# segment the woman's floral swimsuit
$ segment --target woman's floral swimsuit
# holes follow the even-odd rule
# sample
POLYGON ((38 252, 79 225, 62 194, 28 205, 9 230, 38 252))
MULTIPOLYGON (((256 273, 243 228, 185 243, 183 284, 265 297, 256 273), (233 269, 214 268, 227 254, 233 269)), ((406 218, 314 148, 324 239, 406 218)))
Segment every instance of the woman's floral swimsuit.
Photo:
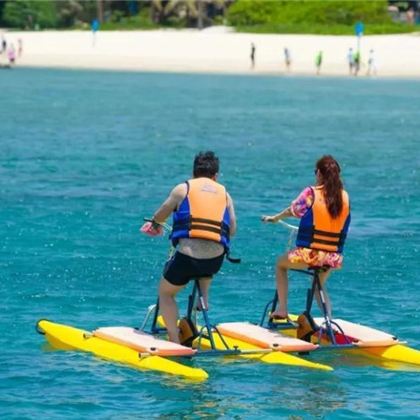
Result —
MULTIPOLYGON (((288 260, 293 263, 304 263, 313 266, 322 266, 327 265, 333 268, 341 268, 343 259, 342 253, 332 252, 301 247, 297 247, 288 252, 288 260)), ((300 218, 311 208, 314 201, 314 193, 312 187, 306 187, 292 203, 290 208, 294 216, 300 218)))

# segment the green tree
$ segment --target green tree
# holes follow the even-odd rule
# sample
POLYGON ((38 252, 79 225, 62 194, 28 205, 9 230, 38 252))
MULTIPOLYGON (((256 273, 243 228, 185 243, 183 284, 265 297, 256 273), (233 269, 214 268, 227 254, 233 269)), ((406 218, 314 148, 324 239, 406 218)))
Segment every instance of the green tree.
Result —
POLYGON ((57 22, 59 26, 64 27, 70 27, 79 26, 84 23, 89 24, 97 15, 97 5, 96 1, 88 0, 55 0, 55 2, 57 13, 57 22))
POLYGON ((3 13, 4 7, 6 3, 6 1, 0 1, 0 25, 3 24, 3 13))
POLYGON ((61 1, 57 1, 56 4, 57 14, 57 18, 59 25, 65 27, 69 27, 74 26, 80 15, 82 14, 83 10, 82 2, 74 0, 65 0, 61 1))
POLYGON ((228 1, 224 0, 151 0, 151 17, 153 21, 158 24, 173 24, 176 26, 185 26, 202 28, 206 26, 210 26, 213 22, 215 17, 223 16, 228 1))
POLYGON ((281 4, 280 1, 253 0, 245 1, 237 0, 228 10, 227 17, 230 24, 234 26, 245 26, 269 23, 276 19, 280 9, 281 4))
POLYGON ((6 26, 18 28, 34 29, 38 27, 42 28, 47 27, 55 27, 57 22, 57 16, 55 4, 52 0, 37 1, 23 0, 15 0, 11 1, 7 1, 4 7, 3 14, 3 20, 6 26))
POLYGON ((311 0, 289 1, 275 0, 271 1, 257 0, 238 0, 228 9, 228 22, 234 26, 249 26, 269 23, 270 24, 322 24, 326 25, 333 24, 352 25, 357 21, 361 20, 367 23, 385 23, 390 22, 390 18, 387 12, 387 0, 367 1, 311 0))

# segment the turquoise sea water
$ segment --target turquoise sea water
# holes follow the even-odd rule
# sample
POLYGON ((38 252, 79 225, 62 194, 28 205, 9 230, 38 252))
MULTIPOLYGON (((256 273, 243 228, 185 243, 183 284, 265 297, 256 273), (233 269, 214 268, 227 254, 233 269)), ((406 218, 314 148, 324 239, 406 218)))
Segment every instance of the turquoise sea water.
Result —
MULTIPOLYGON (((139 325, 149 304, 154 303, 158 279, 169 246, 164 238, 150 239, 137 233, 143 217, 151 214, 173 186, 189 177, 194 153, 213 148, 221 158, 221 178, 235 199, 239 228, 233 251, 244 260, 240 266, 225 263, 211 290, 212 321, 256 320, 273 291, 273 265, 276 257, 284 248, 288 234, 279 227, 262 225, 258 217, 281 210, 313 179, 314 162, 322 154, 331 153, 341 162, 345 183, 352 200, 353 220, 347 246, 344 268, 328 281, 336 316, 384 329, 420 348, 418 279, 420 240, 419 119, 420 81, 411 81, 150 74, 16 69, 0 73, 0 208, 1 224, 0 411, 2 418, 196 418, 354 418, 419 417, 420 371, 401 366, 386 369, 364 359, 328 353, 313 355, 314 359, 334 366, 333 373, 239 360, 201 360, 194 362, 207 370, 211 378, 205 383, 192 383, 173 377, 131 369, 80 353, 51 351, 33 328, 40 317, 88 329, 114 324, 139 325)), ((303 309, 307 280, 295 274, 290 281, 290 307, 296 311, 303 309)), ((185 292, 179 300, 185 305, 185 292)))

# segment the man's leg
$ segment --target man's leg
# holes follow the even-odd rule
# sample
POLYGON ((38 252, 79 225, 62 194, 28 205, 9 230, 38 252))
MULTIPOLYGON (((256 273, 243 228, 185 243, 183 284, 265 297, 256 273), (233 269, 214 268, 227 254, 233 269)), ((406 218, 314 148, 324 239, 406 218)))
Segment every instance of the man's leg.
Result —
POLYGON ((276 279, 278 299, 278 308, 275 312, 271 314, 273 318, 274 317, 283 318, 287 318, 288 314, 288 309, 287 305, 288 297, 288 277, 287 273, 288 269, 306 269, 308 264, 300 263, 291 263, 288 259, 287 253, 277 259, 276 270, 276 279))
POLYGON ((178 310, 177 305, 175 299, 176 294, 186 286, 176 286, 171 284, 163 277, 160 282, 159 289, 159 308, 162 315, 164 319, 166 327, 168 332, 169 340, 176 343, 179 343, 178 329, 177 325, 178 315, 178 310))

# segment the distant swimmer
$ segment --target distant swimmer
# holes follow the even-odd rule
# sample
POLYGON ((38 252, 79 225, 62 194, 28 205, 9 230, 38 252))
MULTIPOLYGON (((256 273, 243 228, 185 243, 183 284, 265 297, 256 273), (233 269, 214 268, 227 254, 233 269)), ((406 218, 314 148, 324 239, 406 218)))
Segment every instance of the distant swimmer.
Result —
POLYGON ((288 269, 325 268, 320 274, 320 281, 324 291, 328 311, 331 316, 331 304, 325 287, 325 283, 332 269, 340 269, 343 261, 342 253, 350 222, 350 203, 348 194, 344 189, 340 174, 340 167, 337 161, 330 155, 325 155, 317 161, 315 169, 316 182, 314 186, 309 186, 303 190, 290 206, 274 216, 262 216, 262 221, 274 223, 289 217, 296 217, 300 219, 295 248, 277 259, 276 276, 279 309, 271 314, 274 319, 288 319, 288 269))
POLYGON ((159 288, 159 307, 167 328, 170 341, 180 343, 177 324, 178 316, 178 310, 175 297, 191 280, 199 279, 205 307, 208 308, 208 292, 212 278, 220 269, 230 245, 230 237, 236 233, 236 219, 234 210, 233 201, 223 185, 217 182, 219 167, 219 159, 212 151, 198 153, 195 157, 193 168, 193 178, 175 187, 167 198, 154 214, 153 221, 144 224, 140 231, 156 235, 162 230, 161 224, 173 213, 173 226, 170 238, 176 250, 173 256, 166 262, 159 288))

